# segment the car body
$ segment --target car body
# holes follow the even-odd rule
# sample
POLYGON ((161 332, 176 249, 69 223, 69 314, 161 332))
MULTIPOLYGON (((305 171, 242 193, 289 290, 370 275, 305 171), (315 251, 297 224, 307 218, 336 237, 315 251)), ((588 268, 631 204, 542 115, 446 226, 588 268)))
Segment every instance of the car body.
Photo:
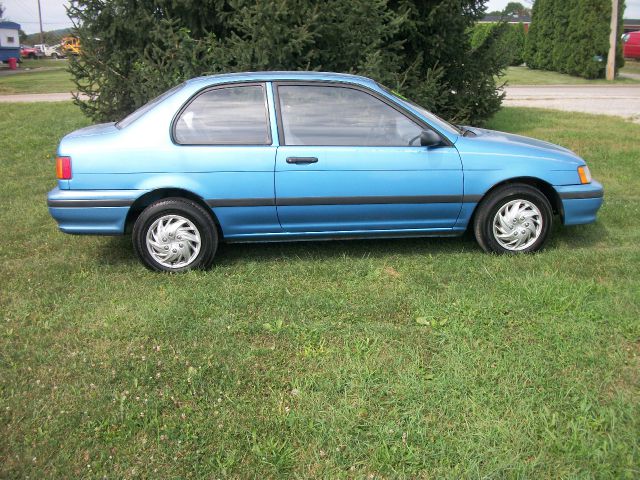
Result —
POLYGON ((34 47, 25 45, 24 45, 22 46, 21 47, 20 54, 22 58, 34 59, 39 58, 43 56, 43 53, 39 50, 34 47))
POLYGON ((210 265, 219 241, 231 242, 462 235, 471 225, 481 246, 487 251, 506 253, 537 251, 544 244, 555 213, 565 225, 592 223, 603 200, 603 186, 592 180, 584 160, 565 148, 525 137, 477 128, 457 128, 368 78, 344 74, 309 72, 261 72, 219 75, 191 79, 155 99, 120 122, 90 126, 65 136, 59 144, 57 162, 58 186, 48 194, 48 207, 63 233, 120 235, 133 230, 134 248, 147 267, 158 270, 178 271, 210 265), (179 231, 194 244, 175 243, 179 231))
POLYGON ((52 46, 45 44, 37 44, 33 47, 42 53, 40 54, 45 57, 49 57, 55 59, 65 57, 60 48, 60 45, 56 45, 52 46))
POLYGON ((635 32, 630 32, 623 35, 623 54, 625 58, 640 59, 640 31, 633 31, 635 32))

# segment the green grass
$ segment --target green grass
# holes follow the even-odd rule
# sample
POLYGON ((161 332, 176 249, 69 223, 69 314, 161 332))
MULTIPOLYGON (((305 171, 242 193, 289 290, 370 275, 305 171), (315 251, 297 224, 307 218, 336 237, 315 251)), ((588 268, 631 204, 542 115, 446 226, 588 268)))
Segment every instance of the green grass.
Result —
POLYGON ((640 235, 639 126, 613 118, 525 109, 504 109, 489 126, 564 144, 585 157, 606 188, 606 201, 595 225, 556 229, 547 250, 534 256, 500 257, 483 254, 471 239, 431 239, 222 246, 213 270, 172 276, 150 273, 135 260, 128 238, 68 236, 58 232, 46 209, 45 194, 54 185, 52 156, 62 135, 87 123, 72 104, 4 105, 0 120, 2 160, 1 224, 5 227, 0 253, 2 267, 0 345, 0 478, 357 478, 638 478, 640 474, 640 235))
POLYGON ((626 61, 625 59, 625 65, 620 71, 623 73, 640 74, 640 61, 636 60, 631 60, 627 59, 626 61))
POLYGON ((67 64, 67 59, 57 59, 43 58, 41 59, 23 59, 20 63, 20 69, 31 69, 48 67, 62 68, 66 68, 67 64))
POLYGON ((640 83, 637 79, 619 78, 613 82, 609 82, 603 79, 591 80, 550 71, 534 70, 528 68, 524 66, 518 66, 516 67, 508 67, 504 76, 499 79, 500 82, 507 82, 507 84, 512 86, 523 85, 580 85, 629 84, 640 83))
POLYGON ((33 93, 48 93, 69 92, 75 88, 70 73, 66 71, 67 66, 67 62, 63 60, 24 60, 20 66, 21 72, 14 74, 6 74, 0 76, 0 95, 10 94, 33 93))

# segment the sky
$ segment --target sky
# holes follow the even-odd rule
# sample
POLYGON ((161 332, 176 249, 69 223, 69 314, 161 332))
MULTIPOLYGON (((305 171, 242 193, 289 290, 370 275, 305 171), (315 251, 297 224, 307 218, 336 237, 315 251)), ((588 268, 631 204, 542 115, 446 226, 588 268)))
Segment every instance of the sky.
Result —
MULTIPOLYGON (((39 31, 38 18, 38 4, 37 0, 0 0, 6 10, 5 17, 20 24, 26 33, 34 33, 39 31)), ((71 21, 66 17, 65 5, 69 4, 67 0, 40 0, 42 9, 43 27, 45 31, 69 27, 71 26, 71 21)), ((640 0, 626 0, 626 5, 625 18, 640 18, 640 0)), ((498 10, 502 10, 509 0, 488 0, 487 5, 488 11, 498 10)), ((525 0, 520 2, 524 4, 529 4, 532 2, 525 0)))

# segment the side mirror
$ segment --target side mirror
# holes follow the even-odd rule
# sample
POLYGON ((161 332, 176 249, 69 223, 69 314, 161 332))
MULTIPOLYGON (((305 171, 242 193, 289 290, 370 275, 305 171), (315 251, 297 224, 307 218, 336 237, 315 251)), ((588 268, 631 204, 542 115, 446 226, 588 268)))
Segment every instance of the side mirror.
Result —
POLYGON ((430 130, 423 130, 420 136, 420 146, 431 147, 438 146, 442 144, 442 140, 440 136, 435 131, 428 129, 430 130))

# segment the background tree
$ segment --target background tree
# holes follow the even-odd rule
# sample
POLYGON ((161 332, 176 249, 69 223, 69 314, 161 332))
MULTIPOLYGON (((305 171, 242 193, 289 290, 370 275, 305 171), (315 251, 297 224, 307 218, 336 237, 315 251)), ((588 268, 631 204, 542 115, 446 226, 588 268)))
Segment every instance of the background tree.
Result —
POLYGON ((519 2, 509 2, 505 7, 502 12, 503 16, 514 17, 520 17, 527 16, 531 15, 531 10, 521 3, 519 2))
POLYGON ((499 108, 502 96, 496 87, 496 78, 507 64, 496 48, 501 31, 491 32, 481 43, 471 47, 470 28, 483 16, 484 0, 329 0, 322 2, 307 0, 148 0, 141 2, 122 0, 74 0, 69 9, 82 45, 80 57, 70 59, 70 68, 80 92, 87 95, 87 100, 76 98, 83 111, 95 120, 116 120, 168 88, 188 78, 204 74, 253 70, 320 70, 362 74, 372 77, 453 121, 477 123, 487 118, 499 108))
MULTIPOLYGON (((532 10, 532 21, 528 35, 525 56, 525 61, 530 68, 557 71, 587 78, 597 78, 605 76, 606 57, 609 47, 609 34, 611 14, 611 0, 536 0, 532 10)), ((616 70, 623 66, 622 45, 619 43, 616 64, 616 70)), ((624 0, 620 0, 619 21, 619 37, 622 33, 622 18, 624 10, 624 0)))
POLYGON ((494 16, 518 17, 527 16, 531 16, 531 9, 519 2, 509 2, 503 10, 496 10, 488 12, 487 11, 487 15, 494 16))
POLYGON ((4 16, 4 8, 1 2, 0 5, 0 20, 2 20, 4 16))
POLYGON ((521 65, 524 61, 524 56, 526 41, 526 33, 523 23, 513 24, 509 24, 505 22, 483 22, 475 25, 471 32, 471 45, 475 48, 485 41, 488 35, 494 31, 498 32, 498 37, 495 47, 495 54, 504 61, 504 64, 514 66, 521 65))

